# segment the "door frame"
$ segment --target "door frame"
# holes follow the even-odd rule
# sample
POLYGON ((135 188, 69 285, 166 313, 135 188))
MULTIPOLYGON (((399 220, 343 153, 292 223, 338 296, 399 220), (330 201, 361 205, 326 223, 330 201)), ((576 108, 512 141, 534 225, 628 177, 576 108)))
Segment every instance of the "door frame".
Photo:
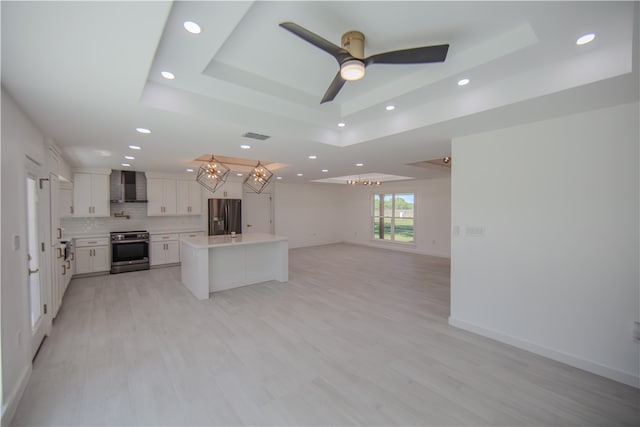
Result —
POLYGON ((47 214, 49 213, 48 186, 45 190, 43 183, 49 179, 42 179, 42 165, 27 156, 25 163, 24 175, 23 179, 25 200, 25 242, 22 253, 26 261, 26 268, 22 271, 28 295, 28 311, 31 348, 31 356, 34 358, 45 336, 49 335, 51 324, 50 310, 44 310, 45 305, 50 308, 50 282, 47 268, 48 264, 47 260, 49 255, 48 246, 46 240, 47 214), (33 179, 35 186, 37 200, 36 211, 36 224, 37 230, 35 250, 38 255, 38 274, 40 293, 41 317, 33 328, 31 317, 31 284, 29 271, 30 267, 28 259, 30 242, 29 207, 30 203, 28 185, 28 179, 33 179))

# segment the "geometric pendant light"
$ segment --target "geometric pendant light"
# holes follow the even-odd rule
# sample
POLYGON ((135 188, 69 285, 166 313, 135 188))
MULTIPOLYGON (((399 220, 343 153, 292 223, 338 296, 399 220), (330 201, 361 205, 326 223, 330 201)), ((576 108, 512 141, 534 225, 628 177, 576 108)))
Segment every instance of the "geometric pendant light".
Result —
POLYGON ((196 181, 213 193, 222 185, 225 183, 230 172, 230 169, 222 163, 217 161, 213 155, 212 155, 210 160, 199 168, 196 181))

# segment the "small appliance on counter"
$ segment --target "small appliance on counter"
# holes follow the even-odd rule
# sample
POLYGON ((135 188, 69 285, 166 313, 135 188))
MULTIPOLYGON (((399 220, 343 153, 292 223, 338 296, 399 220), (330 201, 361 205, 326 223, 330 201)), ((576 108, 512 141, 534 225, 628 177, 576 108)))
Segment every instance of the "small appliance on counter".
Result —
POLYGON ((110 232, 111 254, 111 274, 141 270, 147 270, 150 268, 149 257, 149 233, 146 231, 123 231, 119 232, 110 232))

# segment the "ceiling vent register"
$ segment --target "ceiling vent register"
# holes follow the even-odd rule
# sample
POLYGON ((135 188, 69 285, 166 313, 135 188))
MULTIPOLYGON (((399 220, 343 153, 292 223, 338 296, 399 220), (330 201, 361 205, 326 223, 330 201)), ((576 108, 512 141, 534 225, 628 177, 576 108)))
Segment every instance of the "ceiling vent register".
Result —
POLYGON ((256 133, 252 132, 248 132, 242 135, 242 136, 247 138, 264 141, 270 138, 270 136, 256 133))

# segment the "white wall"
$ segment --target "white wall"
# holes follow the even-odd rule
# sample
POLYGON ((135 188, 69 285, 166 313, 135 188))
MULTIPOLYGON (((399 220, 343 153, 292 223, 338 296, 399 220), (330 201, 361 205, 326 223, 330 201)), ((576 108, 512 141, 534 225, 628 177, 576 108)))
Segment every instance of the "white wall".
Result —
POLYGON ((640 386, 639 344, 633 341, 633 322, 640 319, 639 264, 639 157, 638 104, 631 104, 455 139, 452 143, 453 164, 452 179, 452 216, 453 230, 450 323, 635 386, 640 386))
POLYGON ((15 268, 3 268, 1 272, 1 307, 2 359, 2 388, 3 392, 2 413, 3 426, 12 415, 31 372, 31 351, 28 289, 25 273, 27 268, 26 257, 27 229, 26 222, 25 173, 26 155, 44 165, 45 155, 44 137, 3 89, 1 99, 2 107, 2 122, 1 193, 2 205, 1 232, 2 262, 4 266, 11 266, 15 268), (13 249, 13 235, 19 235, 21 248, 17 251, 13 249))
POLYGON ((445 178, 399 182, 384 183, 381 187, 368 187, 340 186, 344 195, 344 209, 342 217, 344 240, 351 243, 382 247, 449 258, 451 241, 450 232, 451 207, 450 190, 450 177, 445 178), (371 221, 372 195, 376 193, 398 193, 401 192, 415 193, 415 244, 396 244, 374 240, 371 221))
POLYGON ((275 234, 288 237, 289 241, 289 248, 303 247, 340 242, 344 240, 342 224, 344 220, 343 198, 339 188, 331 184, 300 184, 278 183, 275 186, 274 203, 275 234))

